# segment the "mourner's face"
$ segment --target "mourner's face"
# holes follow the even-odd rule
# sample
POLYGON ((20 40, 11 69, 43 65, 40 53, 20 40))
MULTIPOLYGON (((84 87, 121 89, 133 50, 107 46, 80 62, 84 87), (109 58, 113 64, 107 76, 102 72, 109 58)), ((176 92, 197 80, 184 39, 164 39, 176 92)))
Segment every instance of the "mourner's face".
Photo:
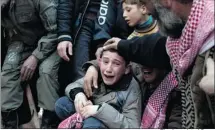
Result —
POLYGON ((152 84, 154 84, 160 81, 161 81, 165 74, 165 71, 160 69, 147 67, 146 66, 142 66, 143 80, 144 78, 145 82, 152 84))
POLYGON ((147 11, 145 6, 139 6, 135 4, 129 4, 123 3, 123 16, 128 25, 131 27, 135 26, 142 23, 146 21, 146 17, 147 11))
POLYGON ((104 51, 100 60, 100 65, 101 75, 103 80, 106 85, 112 85, 118 82, 119 80, 123 75, 128 73, 128 68, 126 66, 125 59, 124 61, 123 57, 119 56, 116 52, 104 51))
POLYGON ((175 38, 179 38, 181 36, 182 32, 183 29, 185 25, 185 21, 184 21, 174 12, 173 12, 171 8, 167 8, 165 5, 165 4, 164 0, 145 0, 147 9, 148 9, 150 13, 158 22, 159 27, 160 31, 163 35, 168 36, 175 38))

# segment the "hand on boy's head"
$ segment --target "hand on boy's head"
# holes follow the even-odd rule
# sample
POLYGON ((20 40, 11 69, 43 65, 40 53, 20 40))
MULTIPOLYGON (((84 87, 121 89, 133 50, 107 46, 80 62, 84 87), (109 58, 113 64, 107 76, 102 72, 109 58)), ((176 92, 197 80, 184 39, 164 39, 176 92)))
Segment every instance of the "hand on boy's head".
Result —
POLYGON ((118 44, 121 39, 119 38, 114 38, 116 37, 112 38, 105 42, 104 46, 103 47, 104 50, 113 49, 117 50, 117 48, 118 44))
POLYGON ((98 61, 98 59, 100 59, 101 54, 103 50, 103 48, 101 47, 99 47, 96 52, 95 54, 98 61))
POLYGON ((98 78, 98 73, 97 69, 93 66, 90 66, 87 71, 84 77, 84 91, 87 96, 87 97, 91 97, 92 95, 92 87, 97 88, 98 88, 97 82, 98 78))

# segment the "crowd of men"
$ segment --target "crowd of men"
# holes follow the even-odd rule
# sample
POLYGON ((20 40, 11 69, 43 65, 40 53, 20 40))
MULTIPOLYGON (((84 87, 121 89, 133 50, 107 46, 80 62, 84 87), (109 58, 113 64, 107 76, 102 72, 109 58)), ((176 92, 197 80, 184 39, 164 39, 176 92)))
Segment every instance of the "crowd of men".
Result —
POLYGON ((215 128, 214 71, 214 0, 1 0, 1 81, 1 119, 3 128, 20 128, 21 125, 31 121, 32 116, 26 98, 26 88, 30 85, 38 111, 41 107, 44 110, 40 128, 165 128, 215 128), (79 117, 83 120, 81 125, 74 121, 79 117), (64 125, 65 120, 72 120, 69 125, 64 125))

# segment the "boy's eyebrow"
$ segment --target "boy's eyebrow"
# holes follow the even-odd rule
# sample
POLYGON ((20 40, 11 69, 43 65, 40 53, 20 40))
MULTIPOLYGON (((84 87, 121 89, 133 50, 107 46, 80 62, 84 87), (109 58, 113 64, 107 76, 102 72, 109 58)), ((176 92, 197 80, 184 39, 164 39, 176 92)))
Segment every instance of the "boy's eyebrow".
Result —
MULTIPOLYGON (((113 61, 116 61, 122 63, 121 61, 117 59, 113 59, 113 61)), ((102 56, 104 57, 102 58, 109 59, 109 57, 102 56)))
POLYGON ((122 63, 120 60, 115 59, 113 60, 121 63, 122 63))

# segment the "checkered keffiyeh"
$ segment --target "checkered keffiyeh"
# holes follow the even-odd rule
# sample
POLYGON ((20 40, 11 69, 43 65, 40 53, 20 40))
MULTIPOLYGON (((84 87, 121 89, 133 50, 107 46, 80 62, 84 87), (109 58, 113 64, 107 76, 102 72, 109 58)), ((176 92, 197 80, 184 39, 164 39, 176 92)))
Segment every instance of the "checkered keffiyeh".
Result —
POLYGON ((150 128, 162 128, 164 124, 165 120, 166 110, 168 102, 169 95, 172 90, 176 87, 177 87, 177 82, 174 74, 172 73, 174 72, 170 72, 156 89, 155 91, 150 97, 147 104, 143 114, 141 125, 141 128, 145 128, 143 129, 150 128))
POLYGON ((71 116, 64 120, 59 124, 58 129, 68 129, 73 128, 80 129, 82 126, 83 119, 81 115, 78 113, 76 113, 72 115, 71 116))
POLYGON ((172 62, 174 67, 178 72, 182 77, 184 73, 194 61, 196 56, 203 45, 205 40, 208 36, 214 29, 214 21, 213 23, 214 18, 214 14, 212 14, 214 9, 214 5, 213 0, 194 0, 189 17, 181 36, 179 39, 169 38, 171 37, 168 38, 166 46, 168 54, 169 54, 171 62, 172 62))

